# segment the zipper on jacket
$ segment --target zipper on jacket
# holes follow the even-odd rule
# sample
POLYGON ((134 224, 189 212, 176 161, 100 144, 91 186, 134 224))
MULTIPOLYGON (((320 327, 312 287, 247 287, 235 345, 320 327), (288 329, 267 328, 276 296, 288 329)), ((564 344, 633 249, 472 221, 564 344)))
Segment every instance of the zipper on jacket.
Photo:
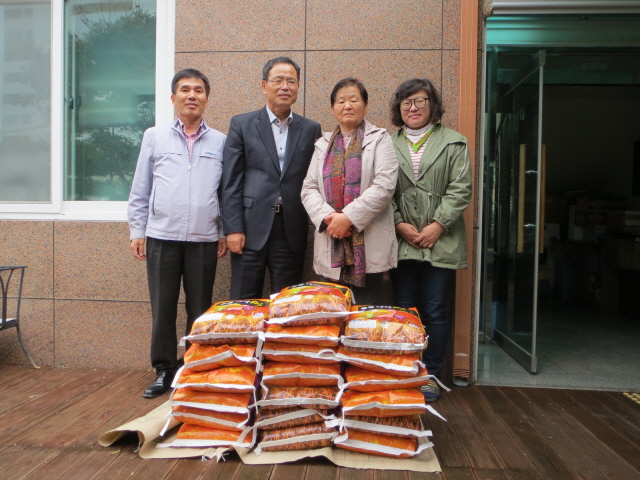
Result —
MULTIPOLYGON (((187 208, 187 218, 186 216, 187 221, 185 227, 185 239, 188 240, 189 224, 190 224, 191 206, 192 197, 191 194, 192 186, 190 170, 191 170, 193 159, 193 151, 189 153, 188 178, 188 185, 187 208)), ((196 146, 194 141, 194 143, 193 150, 196 146)), ((186 144, 186 138, 185 141, 186 144)))
POLYGON ((151 205, 152 216, 155 216, 155 201, 157 185, 153 187, 153 189, 151 205))

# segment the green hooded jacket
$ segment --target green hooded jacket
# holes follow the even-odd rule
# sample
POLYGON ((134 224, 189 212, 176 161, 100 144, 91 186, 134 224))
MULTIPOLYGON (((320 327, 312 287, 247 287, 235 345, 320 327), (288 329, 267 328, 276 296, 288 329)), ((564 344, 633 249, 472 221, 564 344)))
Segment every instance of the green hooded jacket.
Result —
POLYGON ((466 235, 463 214, 471 199, 471 180, 470 161, 466 138, 461 134, 438 123, 427 143, 420 162, 418 181, 415 180, 409 148, 401 130, 394 133, 392 137, 399 165, 397 185, 392 203, 394 210, 394 223, 406 222, 411 224, 419 231, 427 225, 435 221, 442 225, 445 229, 433 248, 415 248, 398 235, 399 254, 398 261, 407 260, 428 261, 434 266, 453 269, 467 269, 466 235))

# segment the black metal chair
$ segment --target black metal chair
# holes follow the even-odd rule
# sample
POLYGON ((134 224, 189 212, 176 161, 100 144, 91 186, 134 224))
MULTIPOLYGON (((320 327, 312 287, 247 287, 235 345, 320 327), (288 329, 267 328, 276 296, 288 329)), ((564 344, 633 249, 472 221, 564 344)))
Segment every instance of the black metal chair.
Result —
POLYGON ((24 273, 26 266, 0 266, 0 288, 2 296, 0 323, 0 331, 15 327, 17 331, 17 335, 21 346, 34 368, 39 368, 34 361, 26 349, 22 340, 19 323, 20 305, 24 273), (15 317, 9 319, 7 311, 9 296, 9 287, 12 277, 15 272, 20 272, 19 283, 17 290, 17 295, 12 299, 16 301, 15 317))

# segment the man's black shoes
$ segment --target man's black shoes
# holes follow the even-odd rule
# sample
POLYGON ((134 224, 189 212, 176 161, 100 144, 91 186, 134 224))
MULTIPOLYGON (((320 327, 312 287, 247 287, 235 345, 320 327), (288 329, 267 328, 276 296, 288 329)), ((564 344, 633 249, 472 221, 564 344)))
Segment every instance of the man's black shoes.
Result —
POLYGON ((155 398, 163 394, 170 389, 174 374, 173 370, 157 369, 156 379, 147 387, 143 393, 143 397, 149 399, 155 398))

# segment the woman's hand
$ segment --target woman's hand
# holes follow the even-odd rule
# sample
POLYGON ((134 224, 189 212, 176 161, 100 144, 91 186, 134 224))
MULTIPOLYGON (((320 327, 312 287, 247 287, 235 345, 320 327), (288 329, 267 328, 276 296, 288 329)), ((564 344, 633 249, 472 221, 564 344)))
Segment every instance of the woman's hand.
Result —
POLYGON ((417 248, 419 248, 419 246, 415 241, 419 234, 417 230, 411 223, 401 222, 395 225, 396 232, 402 236, 407 242, 417 248))
POLYGON ((418 246, 425 248, 432 248, 438 240, 444 230, 443 226, 437 222, 433 222, 423 228, 419 235, 416 237, 415 242, 418 246))
POLYGON ((325 217, 324 221, 327 225, 326 232, 334 238, 342 238, 351 236, 351 222, 344 213, 335 212, 325 217))

